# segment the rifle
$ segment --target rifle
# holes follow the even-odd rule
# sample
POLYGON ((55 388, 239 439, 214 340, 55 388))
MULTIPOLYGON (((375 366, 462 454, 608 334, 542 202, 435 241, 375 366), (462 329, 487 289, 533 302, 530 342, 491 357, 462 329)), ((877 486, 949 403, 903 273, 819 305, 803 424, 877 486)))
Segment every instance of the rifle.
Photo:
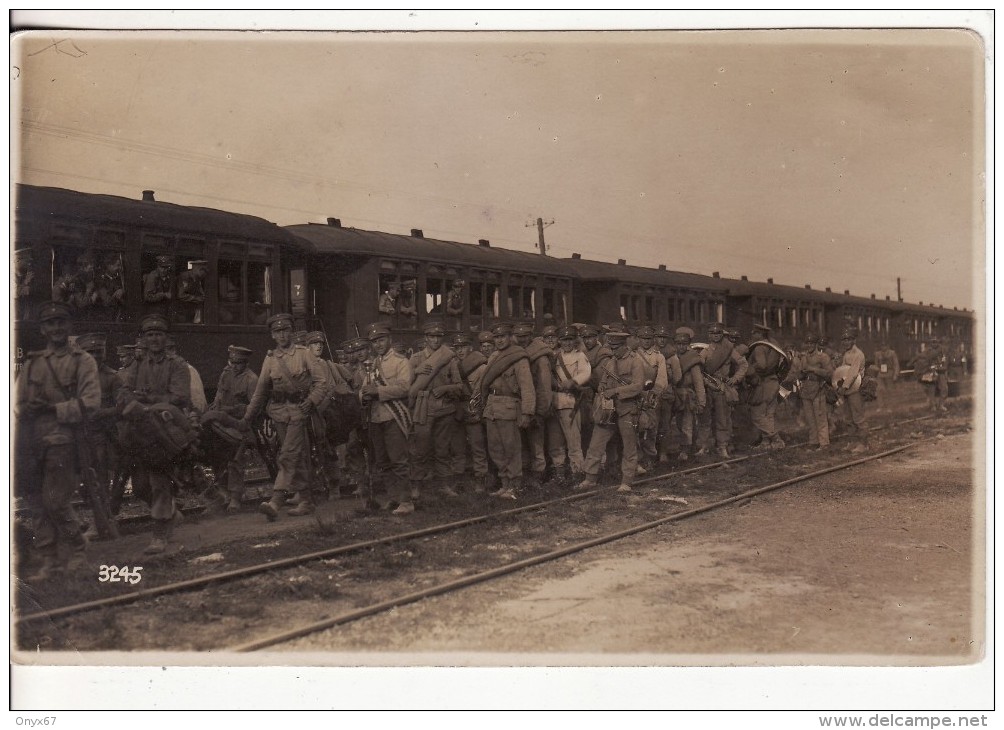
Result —
MULTIPOLYGON (((109 504, 109 496, 101 486, 91 460, 90 447, 89 420, 86 411, 81 402, 80 407, 82 421, 80 431, 80 438, 75 439, 76 458, 80 469, 80 477, 89 501, 99 535, 116 540, 119 536, 116 522, 112 517, 109 504)), ((48 358, 43 358, 54 380, 65 400, 71 400, 58 377, 48 358)))

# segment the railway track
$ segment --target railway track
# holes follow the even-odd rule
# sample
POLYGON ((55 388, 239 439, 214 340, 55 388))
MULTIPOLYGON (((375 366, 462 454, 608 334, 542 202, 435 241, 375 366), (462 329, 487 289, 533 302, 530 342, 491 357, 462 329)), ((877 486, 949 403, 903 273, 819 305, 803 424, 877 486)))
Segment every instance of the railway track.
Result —
MULTIPOLYGON (((409 542, 453 532, 485 523, 497 524, 522 514, 543 511, 555 506, 588 500, 613 491, 614 487, 604 487, 488 514, 339 546, 157 586, 146 589, 17 616, 14 622, 23 627, 43 621, 55 621, 88 612, 147 601, 166 595, 195 591, 212 586, 297 567, 313 562, 366 551, 377 547, 409 542)), ((326 620, 327 626, 310 624, 316 628, 292 630, 298 635, 345 623, 429 596, 454 590, 614 540, 670 522, 706 512, 774 489, 903 451, 921 441, 915 441, 890 450, 741 493, 713 503, 669 515, 654 521, 616 531, 610 535, 577 543, 571 546, 442 584, 428 590, 404 594, 398 598, 378 602, 326 620)), ((665 481, 754 459, 773 452, 759 452, 636 480, 637 485, 665 481)), ((240 652, 265 647, 256 644, 234 648, 240 652)), ((926 416, 894 424, 898 426, 930 419, 926 416)), ((276 640, 281 643, 295 636, 276 640)), ((789 449, 802 445, 793 443, 789 449)))

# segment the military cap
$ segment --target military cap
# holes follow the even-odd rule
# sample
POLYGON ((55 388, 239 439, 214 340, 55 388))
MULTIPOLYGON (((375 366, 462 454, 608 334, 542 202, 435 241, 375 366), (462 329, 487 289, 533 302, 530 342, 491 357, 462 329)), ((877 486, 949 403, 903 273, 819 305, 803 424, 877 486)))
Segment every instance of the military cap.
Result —
POLYGON ((664 325, 659 325, 654 328, 653 337, 671 337, 672 333, 670 332, 668 327, 664 325))
POLYGON ((804 344, 819 344, 820 340, 819 334, 812 332, 807 332, 803 340, 804 344))
POLYGON ((471 335, 464 333, 459 333, 454 336, 452 341, 453 345, 457 346, 466 345, 473 345, 473 340, 471 335))
POLYGON ((508 323, 500 322, 493 325, 490 330, 493 336, 502 335, 509 335, 513 334, 514 329, 512 325, 508 323))
POLYGON ((558 328, 553 325, 548 325, 543 327, 541 331, 541 337, 549 337, 557 336, 558 328))
POLYGON ((370 348, 370 341, 362 337, 358 337, 348 340, 345 344, 345 348, 347 352, 355 352, 370 348))
POLYGON ((173 335, 167 334, 165 339, 165 343, 166 347, 171 348, 175 348, 177 343, 173 335))
POLYGON ((726 328, 724 332, 727 337, 732 338, 734 337, 737 338, 740 336, 739 330, 735 328, 726 328))
POLYGON ((629 335, 628 332, 621 330, 611 330, 606 333, 606 339, 609 344, 620 344, 625 342, 629 335))
POLYGON ((135 351, 138 345, 132 344, 125 344, 123 345, 118 345, 116 348, 116 352, 119 354, 127 354, 131 353, 135 351))
POLYGON ((477 339, 479 343, 489 343, 493 341, 493 336, 491 331, 486 330, 479 332, 477 339))
POLYGON ((852 340, 857 338, 858 333, 856 329, 852 328, 847 328, 842 331, 841 336, 841 340, 852 340))
POLYGON ((317 343, 326 344, 326 339, 322 331, 311 331, 306 334, 305 342, 309 345, 317 343))
POLYGON ((934 336, 930 338, 930 343, 935 344, 940 344, 940 339, 936 336, 934 336))
POLYGON ((169 328, 168 321, 163 315, 157 314, 150 314, 142 318, 140 328, 141 332, 156 331, 167 332, 169 328))
POLYGON ((293 333, 292 341, 296 344, 300 344, 301 345, 306 344, 306 340, 308 332, 304 330, 300 330, 293 333))
POLYGON ((558 333, 558 338, 562 340, 569 339, 576 339, 578 336, 578 332, 574 326, 567 326, 561 328, 558 333))
POLYGON ((228 346, 228 353, 230 358, 242 360, 248 360, 253 352, 249 348, 233 345, 228 346))
POLYGON ((403 281, 403 289, 415 289, 417 284, 416 280, 412 279, 403 281))
POLYGON ((38 316, 39 321, 45 321, 53 319, 71 319, 71 313, 68 306, 59 302, 47 302, 40 308, 38 316))
POLYGON ((766 332, 771 332, 772 328, 765 324, 755 323, 751 326, 755 330, 760 330, 766 332))
POLYGON ((689 344, 692 338, 687 332, 681 331, 689 328, 678 328, 673 338, 673 343, 684 344, 689 344))
POLYGON ((293 319, 291 315, 287 313, 279 313, 269 317, 266 323, 269 330, 273 330, 286 328, 293 329, 293 319))
POLYGON ((685 326, 680 326, 675 331, 674 341, 677 341, 675 336, 684 335, 690 340, 695 336, 694 330, 689 327, 685 326))
POLYGON ((532 335, 534 332, 534 325, 530 323, 518 323, 512 327, 512 333, 519 336, 532 335))
POLYGON ((443 323, 436 321, 428 321, 423 327, 423 332, 425 335, 436 336, 445 336, 445 329, 443 323))
MULTIPOLYGON (((386 336, 390 336, 391 332, 389 327, 382 323, 371 323, 367 329, 367 336, 368 340, 374 340, 386 336)), ((351 340, 348 342, 352 342, 355 340, 351 340)))
POLYGON ((651 326, 643 325, 637 329, 635 334, 639 338, 651 338, 655 336, 655 330, 651 326))
POLYGON ((714 322, 716 323, 711 323, 708 327, 708 333, 720 333, 724 334, 725 330, 723 323, 714 322))
POLYGON ((141 338, 137 340, 134 346, 135 350, 147 350, 148 347, 145 341, 141 338))
POLYGON ((76 337, 76 343, 79 348, 89 352, 95 350, 104 349, 106 346, 106 335, 99 333, 88 333, 76 337))
POLYGON ((587 324, 582 327, 580 331, 580 337, 597 337, 599 334, 599 328, 594 325, 587 324))
POLYGON ((167 255, 160 255, 155 257, 156 265, 172 265, 173 261, 172 257, 167 255))
POLYGON ((203 265, 207 265, 209 261, 205 260, 192 260, 187 263, 192 267, 203 265))

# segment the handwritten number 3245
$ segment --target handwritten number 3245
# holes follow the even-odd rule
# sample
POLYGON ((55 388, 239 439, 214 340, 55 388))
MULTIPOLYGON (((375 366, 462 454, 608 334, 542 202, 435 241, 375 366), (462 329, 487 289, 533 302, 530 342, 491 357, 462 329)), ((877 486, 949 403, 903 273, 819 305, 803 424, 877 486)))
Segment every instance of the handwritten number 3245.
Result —
POLYGON ((99 574, 98 578, 99 582, 125 582, 131 584, 136 584, 140 582, 143 567, 139 566, 132 568, 127 566, 121 567, 115 566, 101 565, 99 569, 99 574))

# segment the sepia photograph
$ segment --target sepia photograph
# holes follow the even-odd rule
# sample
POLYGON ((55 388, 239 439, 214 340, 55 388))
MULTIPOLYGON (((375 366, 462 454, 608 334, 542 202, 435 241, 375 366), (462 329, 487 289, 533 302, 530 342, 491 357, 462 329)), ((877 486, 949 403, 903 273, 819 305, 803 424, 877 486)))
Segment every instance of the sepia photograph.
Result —
MULTIPOLYGON (((290 668, 371 669, 437 685, 435 669, 489 671, 470 696, 339 697, 330 707, 475 706, 501 672, 523 667, 523 692, 552 667, 554 682, 581 682, 523 707, 716 709, 771 705, 741 678, 745 668, 771 668, 780 682, 833 669, 875 707, 883 704, 863 670, 906 671, 914 708, 993 706, 989 683, 958 706, 941 690, 992 658, 992 481, 987 442, 988 303, 987 156, 993 13, 868 15, 807 12, 776 26, 753 15, 664 13, 562 14, 386 12, 374 21, 310 30, 308 12, 285 11, 286 26, 246 11, 242 31, 207 23, 182 29, 101 25, 100 11, 75 26, 44 17, 13 18, 10 39, 10 529, 12 705, 73 708, 95 690, 85 682, 51 695, 58 673, 152 667, 186 686, 210 666, 287 678, 290 668), (683 692, 700 667, 739 687, 733 700, 683 692), (630 691, 670 677, 676 689, 663 696, 630 691), (589 693, 607 672, 622 694, 589 693)), ((206 708, 281 708, 285 696, 268 694, 207 699, 206 708)), ((815 709, 790 685, 779 708, 815 709)), ((192 707, 180 688, 159 706, 192 707)), ((148 709, 142 692, 118 707, 148 709)), ((484 707, 515 707, 519 700, 494 697, 484 707)))

